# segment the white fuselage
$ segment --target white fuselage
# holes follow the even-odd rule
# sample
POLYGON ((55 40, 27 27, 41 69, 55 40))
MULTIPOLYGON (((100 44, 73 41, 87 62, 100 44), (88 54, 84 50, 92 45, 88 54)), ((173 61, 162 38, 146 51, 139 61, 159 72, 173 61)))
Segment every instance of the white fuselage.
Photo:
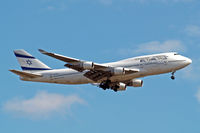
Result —
MULTIPOLYGON (((123 60, 115 62, 102 64, 105 65, 115 67, 121 67, 131 69, 139 69, 139 72, 131 74, 127 74, 115 76, 110 77, 109 79, 113 82, 120 82, 151 75, 155 75, 165 73, 174 72, 189 65, 192 61, 188 58, 177 54, 175 53, 161 53, 163 54, 158 54, 143 56, 136 57, 123 60)), ((35 72, 40 75, 41 73, 42 77, 32 79, 26 78, 21 78, 21 79, 26 81, 45 82, 49 83, 68 84, 78 84, 97 83, 93 81, 84 76, 84 75, 88 70, 82 71, 84 72, 79 72, 71 69, 65 68, 67 69, 58 69, 35 72)), ((99 83, 107 79, 105 78, 98 81, 96 82, 99 83)))

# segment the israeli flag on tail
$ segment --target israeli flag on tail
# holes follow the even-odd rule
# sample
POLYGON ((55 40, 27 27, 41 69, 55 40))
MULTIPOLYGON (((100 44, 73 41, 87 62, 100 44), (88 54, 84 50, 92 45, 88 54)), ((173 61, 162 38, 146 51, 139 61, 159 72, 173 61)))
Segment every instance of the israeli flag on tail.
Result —
POLYGON ((32 72, 47 70, 51 70, 52 69, 40 61, 24 50, 22 49, 18 50, 14 50, 14 53, 19 63, 20 64, 23 71, 32 72))

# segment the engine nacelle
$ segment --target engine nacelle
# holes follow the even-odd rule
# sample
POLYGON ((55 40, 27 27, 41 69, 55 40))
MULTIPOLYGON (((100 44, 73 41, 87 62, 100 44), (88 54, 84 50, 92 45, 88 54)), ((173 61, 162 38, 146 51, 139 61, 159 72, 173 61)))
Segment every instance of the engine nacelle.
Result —
POLYGON ((94 68, 94 63, 92 62, 82 62, 80 65, 81 68, 85 69, 90 70, 94 68))
POLYGON ((120 82, 118 86, 119 88, 116 90, 121 91, 125 91, 126 89, 126 84, 120 82))
POLYGON ((134 79, 130 81, 127 85, 128 86, 138 87, 142 87, 143 85, 143 80, 138 79, 134 79))
POLYGON ((120 83, 116 84, 110 88, 116 92, 119 91, 125 91, 126 89, 126 84, 120 82, 120 83))
POLYGON ((122 67, 116 67, 112 69, 111 72, 113 75, 124 75, 125 73, 125 69, 122 67))

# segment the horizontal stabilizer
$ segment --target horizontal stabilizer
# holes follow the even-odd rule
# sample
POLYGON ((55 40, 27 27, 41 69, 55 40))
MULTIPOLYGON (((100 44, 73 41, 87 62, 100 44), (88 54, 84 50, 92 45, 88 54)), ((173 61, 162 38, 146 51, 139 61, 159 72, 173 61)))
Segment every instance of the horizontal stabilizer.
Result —
POLYGON ((16 74, 16 75, 20 75, 18 76, 28 78, 33 78, 42 77, 42 75, 30 73, 28 72, 16 70, 8 70, 16 74))

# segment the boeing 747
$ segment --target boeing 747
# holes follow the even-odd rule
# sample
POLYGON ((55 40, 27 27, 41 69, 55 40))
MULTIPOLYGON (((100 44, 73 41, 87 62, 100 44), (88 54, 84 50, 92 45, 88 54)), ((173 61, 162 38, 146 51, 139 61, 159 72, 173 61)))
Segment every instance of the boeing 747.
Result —
POLYGON ((20 65, 21 65, 22 71, 18 70, 9 70, 12 72, 20 76, 20 79, 24 81, 44 82, 48 83, 65 84, 91 84, 96 85, 105 90, 110 89, 114 90, 115 92, 122 91, 126 90, 127 86, 136 87, 142 87, 144 80, 138 79, 146 76, 155 75, 166 73, 171 73, 171 79, 175 79, 174 73, 179 70, 187 66, 192 63, 192 60, 179 54, 175 52, 148 55, 130 58, 122 60, 115 62, 101 64, 89 61, 86 61, 73 58, 54 53, 49 52, 39 49, 42 54, 55 58, 62 61, 66 63, 64 66, 68 68, 62 69, 53 69, 49 67, 40 61, 24 50, 14 50, 14 53, 20 65))

